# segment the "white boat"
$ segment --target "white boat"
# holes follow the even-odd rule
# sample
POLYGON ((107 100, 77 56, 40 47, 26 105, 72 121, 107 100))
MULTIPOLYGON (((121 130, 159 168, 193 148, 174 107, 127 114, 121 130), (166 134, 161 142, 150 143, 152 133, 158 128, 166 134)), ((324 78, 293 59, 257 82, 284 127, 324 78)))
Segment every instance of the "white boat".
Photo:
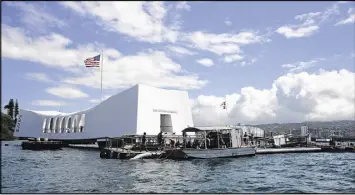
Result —
POLYGON ((193 141, 194 143, 190 146, 186 137, 183 148, 173 148, 165 149, 166 158, 179 159, 199 158, 199 159, 222 158, 227 158, 247 156, 254 156, 256 153, 256 147, 248 143, 244 143, 241 129, 228 127, 211 128, 205 129, 189 127, 183 130, 183 134, 189 132, 195 132, 197 138, 193 141))

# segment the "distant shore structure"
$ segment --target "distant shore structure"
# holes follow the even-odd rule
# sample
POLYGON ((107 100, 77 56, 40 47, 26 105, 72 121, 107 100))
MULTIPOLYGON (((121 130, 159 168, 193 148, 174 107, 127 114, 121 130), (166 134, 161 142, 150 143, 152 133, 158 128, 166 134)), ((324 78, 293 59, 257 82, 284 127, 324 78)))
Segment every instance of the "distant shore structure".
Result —
POLYGON ((187 91, 172 90, 162 89, 141 84, 138 84, 101 102, 97 105, 89 109, 72 113, 64 113, 53 111, 37 111, 20 109, 20 112, 14 135, 19 138, 25 139, 30 138, 47 138, 51 140, 74 140, 97 139, 107 137, 118 137, 126 135, 142 135, 145 131, 147 135, 157 135, 160 131, 172 134, 180 135, 183 129, 194 126, 193 122, 188 93, 187 91))

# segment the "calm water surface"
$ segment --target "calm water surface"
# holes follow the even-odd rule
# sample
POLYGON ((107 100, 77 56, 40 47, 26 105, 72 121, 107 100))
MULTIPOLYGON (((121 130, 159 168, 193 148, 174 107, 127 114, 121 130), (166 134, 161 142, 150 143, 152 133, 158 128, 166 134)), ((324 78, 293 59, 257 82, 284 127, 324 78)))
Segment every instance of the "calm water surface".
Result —
POLYGON ((90 192, 95 193, 205 193, 209 192, 222 193, 253 193, 333 193, 346 193, 355 192, 355 153, 326 153, 262 155, 253 157, 226 159, 179 161, 151 159, 153 160, 132 161, 112 159, 100 159, 98 151, 89 151, 66 148, 60 151, 31 151, 21 150, 20 142, 8 142, 2 142, 1 167, 2 174, 1 183, 1 193, 86 193, 90 192), (10 145, 4 147, 5 143, 10 145))

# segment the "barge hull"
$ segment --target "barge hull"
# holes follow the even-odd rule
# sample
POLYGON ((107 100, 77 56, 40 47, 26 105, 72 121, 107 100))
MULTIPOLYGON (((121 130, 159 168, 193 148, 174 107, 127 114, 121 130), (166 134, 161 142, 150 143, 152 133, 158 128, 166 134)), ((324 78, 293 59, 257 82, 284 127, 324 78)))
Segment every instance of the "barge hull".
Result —
POLYGON ((226 148, 222 149, 175 149, 165 150, 165 154, 164 158, 175 159, 203 159, 222 158, 231 158, 240 157, 251 156, 255 156, 256 153, 254 148, 226 148))

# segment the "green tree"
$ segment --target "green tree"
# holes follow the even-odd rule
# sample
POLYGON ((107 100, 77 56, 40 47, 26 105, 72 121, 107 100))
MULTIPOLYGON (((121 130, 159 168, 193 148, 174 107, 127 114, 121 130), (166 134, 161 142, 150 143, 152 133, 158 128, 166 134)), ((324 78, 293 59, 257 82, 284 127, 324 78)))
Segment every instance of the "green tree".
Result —
POLYGON ((4 108, 7 109, 7 113, 11 118, 12 120, 14 117, 14 103, 13 99, 10 99, 9 102, 4 108))
POLYGON ((14 109, 14 113, 15 117, 14 115, 15 120, 14 118, 15 122, 15 126, 17 122, 17 117, 19 113, 19 107, 17 99, 16 100, 14 109))
POLYGON ((10 140, 14 139, 13 132, 14 134, 14 122, 9 115, 2 113, 1 114, 1 140, 10 140))

